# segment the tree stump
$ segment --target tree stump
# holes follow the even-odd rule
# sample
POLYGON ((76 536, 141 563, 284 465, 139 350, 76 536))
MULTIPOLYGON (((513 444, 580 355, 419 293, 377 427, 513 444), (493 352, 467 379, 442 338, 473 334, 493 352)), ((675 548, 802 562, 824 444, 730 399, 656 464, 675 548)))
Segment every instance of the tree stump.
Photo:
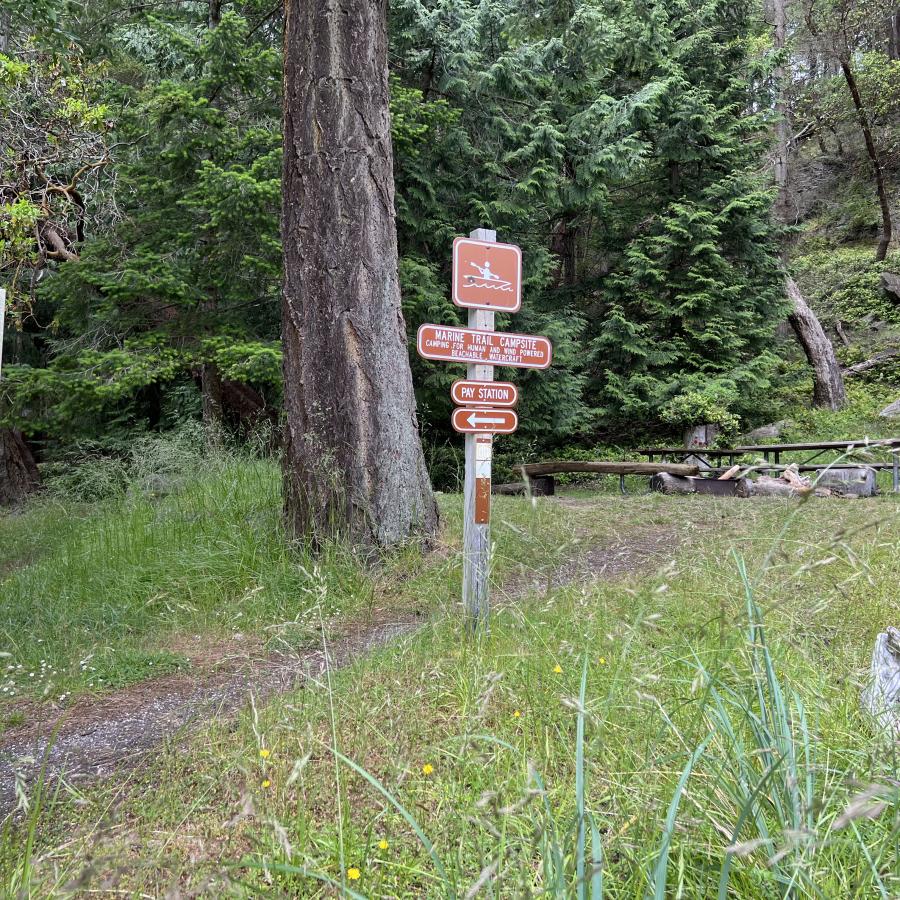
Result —
POLYGON ((860 696, 863 707, 878 723, 884 730, 893 731, 900 734, 900 629, 891 626, 877 636, 871 662, 870 682, 860 696))
POLYGON ((821 472, 816 482, 818 486, 830 489, 832 493, 845 496, 866 497, 874 497, 877 492, 876 470, 862 466, 857 468, 828 469, 821 472))

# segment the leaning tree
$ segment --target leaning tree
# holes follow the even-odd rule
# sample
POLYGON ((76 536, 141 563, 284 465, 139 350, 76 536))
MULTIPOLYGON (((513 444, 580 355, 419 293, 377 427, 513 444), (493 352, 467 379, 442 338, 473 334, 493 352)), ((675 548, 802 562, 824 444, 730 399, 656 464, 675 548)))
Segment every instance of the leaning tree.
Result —
POLYGON ((389 109, 385 5, 383 0, 350 0, 337 6, 312 0, 287 0, 285 7, 283 211, 284 292, 282 304, 286 422, 284 467, 287 520, 294 533, 318 541, 341 534, 366 547, 386 546, 436 529, 437 513, 420 442, 400 298, 389 109))

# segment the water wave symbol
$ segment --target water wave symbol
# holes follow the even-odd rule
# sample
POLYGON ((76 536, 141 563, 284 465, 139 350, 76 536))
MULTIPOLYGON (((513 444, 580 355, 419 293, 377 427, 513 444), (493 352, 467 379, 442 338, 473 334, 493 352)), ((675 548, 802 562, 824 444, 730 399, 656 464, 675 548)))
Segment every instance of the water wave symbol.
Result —
POLYGON ((476 276, 466 275, 464 287, 485 288, 483 289, 497 290, 507 292, 512 292, 511 282, 494 279, 487 279, 476 276))

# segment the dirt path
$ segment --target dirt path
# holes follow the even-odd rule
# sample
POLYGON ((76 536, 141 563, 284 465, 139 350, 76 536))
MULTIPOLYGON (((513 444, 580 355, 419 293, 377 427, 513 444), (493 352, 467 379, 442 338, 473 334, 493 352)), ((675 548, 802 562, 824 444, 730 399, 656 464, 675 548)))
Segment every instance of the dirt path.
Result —
POLYGON ((17 786, 33 784, 44 765, 47 778, 52 781, 64 774, 70 784, 107 776, 118 768, 132 764, 153 747, 185 727, 213 717, 232 715, 245 706, 251 692, 257 700, 290 690, 309 680, 318 681, 328 667, 341 668, 362 654, 422 627, 423 618, 410 615, 393 617, 378 611, 370 622, 349 627, 347 636, 329 646, 327 658, 323 648, 296 654, 261 654, 238 644, 218 644, 213 652, 207 651, 200 666, 187 673, 148 680, 98 698, 86 697, 48 719, 35 718, 27 725, 9 730, 0 739, 0 816, 17 804, 17 786))
MULTIPOLYGON (((146 681, 98 698, 87 696, 48 720, 42 706, 27 725, 9 730, 0 739, 0 816, 16 807, 18 786, 32 784, 44 765, 47 779, 54 781, 64 774, 68 783, 77 784, 108 775, 119 768, 133 764, 154 747, 181 730, 213 717, 233 715, 245 706, 251 692, 257 700, 292 689, 309 681, 317 684, 328 666, 339 669, 371 650, 417 630, 427 621, 420 616, 375 610, 369 621, 343 628, 345 636, 328 647, 328 658, 322 648, 291 655, 266 654, 259 649, 227 641, 197 653, 185 648, 195 665, 189 672, 146 681)), ((523 572, 507 581, 500 592, 500 599, 514 600, 534 591, 546 591, 571 582, 618 577, 660 568, 674 555, 680 540, 668 529, 640 529, 617 541, 599 546, 580 546, 561 564, 540 572, 523 572)))

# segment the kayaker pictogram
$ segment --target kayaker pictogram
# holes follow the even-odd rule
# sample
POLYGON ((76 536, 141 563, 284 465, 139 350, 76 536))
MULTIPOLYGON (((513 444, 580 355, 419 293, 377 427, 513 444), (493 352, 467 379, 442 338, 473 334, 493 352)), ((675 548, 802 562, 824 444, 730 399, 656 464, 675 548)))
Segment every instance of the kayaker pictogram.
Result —
POLYGON ((482 241, 471 238, 458 237, 454 240, 453 255, 452 300, 457 306, 494 311, 517 312, 521 305, 521 251, 516 245, 482 241))
POLYGON ((491 271, 490 262, 486 260, 483 267, 474 262, 470 262, 470 265, 480 272, 479 276, 468 274, 464 275, 465 287, 481 288, 508 292, 512 292, 513 289, 510 281, 503 280, 495 273, 491 271))

